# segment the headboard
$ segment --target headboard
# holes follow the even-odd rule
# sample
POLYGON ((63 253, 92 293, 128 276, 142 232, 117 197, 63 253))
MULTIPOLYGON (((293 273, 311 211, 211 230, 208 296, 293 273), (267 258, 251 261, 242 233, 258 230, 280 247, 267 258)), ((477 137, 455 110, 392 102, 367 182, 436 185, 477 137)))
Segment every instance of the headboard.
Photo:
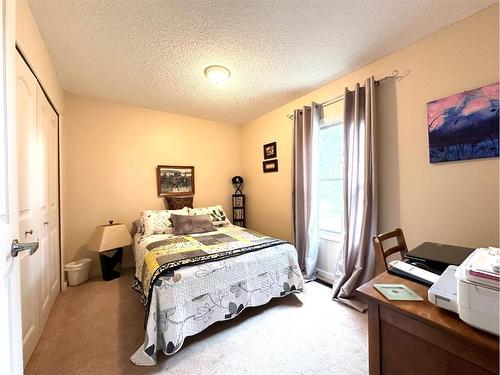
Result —
POLYGON ((181 209, 185 207, 193 208, 193 196, 185 196, 181 197, 177 196, 164 196, 167 209, 172 210, 181 209))

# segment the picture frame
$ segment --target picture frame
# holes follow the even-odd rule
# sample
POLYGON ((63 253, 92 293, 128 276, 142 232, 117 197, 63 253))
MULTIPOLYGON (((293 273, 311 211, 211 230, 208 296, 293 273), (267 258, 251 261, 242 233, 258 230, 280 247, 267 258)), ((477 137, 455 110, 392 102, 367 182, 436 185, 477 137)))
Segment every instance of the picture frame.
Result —
POLYGON ((275 142, 270 142, 272 143, 264 144, 263 147, 263 153, 264 159, 270 159, 277 158, 277 143, 275 142))
POLYGON ((274 160, 263 161, 263 173, 279 172, 278 171, 278 159, 274 159, 274 160))
POLYGON ((157 165, 157 184, 158 196, 185 196, 194 195, 195 191, 195 181, 194 166, 179 166, 157 165))
POLYGON ((429 141, 429 163, 437 163, 499 157, 499 104, 498 100, 499 92, 499 82, 459 93, 432 101, 427 103, 427 122, 429 141))

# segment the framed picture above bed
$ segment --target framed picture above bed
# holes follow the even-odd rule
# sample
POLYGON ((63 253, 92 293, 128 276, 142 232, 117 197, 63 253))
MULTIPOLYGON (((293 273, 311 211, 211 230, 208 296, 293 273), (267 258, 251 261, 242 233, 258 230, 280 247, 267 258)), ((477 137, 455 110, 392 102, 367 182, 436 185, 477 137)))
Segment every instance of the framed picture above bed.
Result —
POLYGON ((195 191, 195 183, 194 166, 173 166, 159 165, 157 168, 157 182, 158 196, 183 196, 194 195, 195 191))

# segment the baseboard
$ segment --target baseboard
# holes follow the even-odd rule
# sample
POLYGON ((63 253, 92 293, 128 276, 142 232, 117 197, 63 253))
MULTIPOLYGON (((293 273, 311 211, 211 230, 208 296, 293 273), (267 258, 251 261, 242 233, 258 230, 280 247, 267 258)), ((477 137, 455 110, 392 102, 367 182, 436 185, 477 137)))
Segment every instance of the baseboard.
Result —
POLYGON ((122 269, 126 269, 135 268, 135 264, 133 263, 122 263, 121 267, 122 269))
POLYGON ((328 283, 333 284, 334 276, 334 274, 317 268, 316 271, 316 276, 320 279, 328 283))

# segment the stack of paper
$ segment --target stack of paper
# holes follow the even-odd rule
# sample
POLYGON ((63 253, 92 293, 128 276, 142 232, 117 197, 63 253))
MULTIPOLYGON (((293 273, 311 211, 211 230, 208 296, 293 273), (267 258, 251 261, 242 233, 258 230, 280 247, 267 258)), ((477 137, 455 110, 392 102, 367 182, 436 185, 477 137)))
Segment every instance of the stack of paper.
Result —
POLYGON ((499 288, 500 280, 500 249, 491 247, 487 248, 481 248, 477 249, 471 261, 466 269, 466 277, 471 281, 479 283, 488 286, 499 288))

